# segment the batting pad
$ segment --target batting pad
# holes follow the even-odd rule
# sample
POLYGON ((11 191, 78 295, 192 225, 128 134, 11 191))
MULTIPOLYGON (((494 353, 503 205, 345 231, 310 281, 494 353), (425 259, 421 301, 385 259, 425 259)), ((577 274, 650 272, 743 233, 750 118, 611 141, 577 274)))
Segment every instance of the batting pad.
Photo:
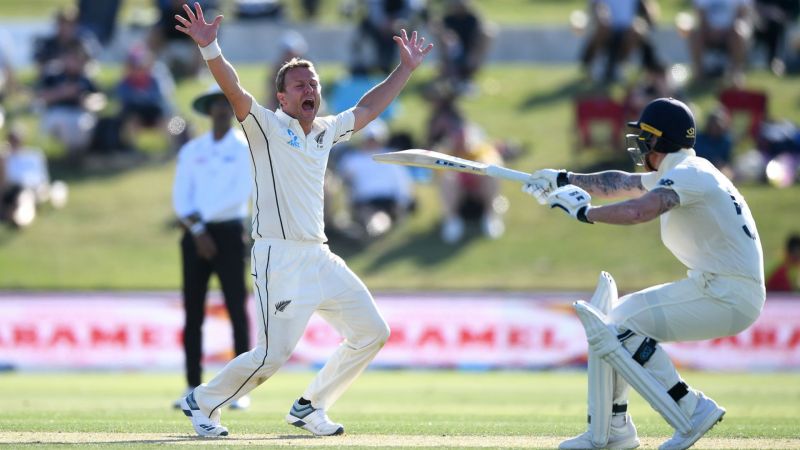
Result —
POLYGON ((668 394, 663 386, 645 369, 634 360, 629 352, 625 349, 606 323, 604 314, 593 306, 583 301, 577 301, 572 305, 584 327, 591 352, 600 357, 624 377, 634 389, 674 428, 681 433, 689 433, 691 429, 690 423, 683 411, 678 405, 668 394))
MULTIPOLYGON (((613 397, 613 380, 614 376, 612 368, 599 357, 591 348, 588 354, 588 404, 589 426, 592 443, 598 448, 604 448, 608 441, 611 421, 613 397)), ((605 315, 609 313, 618 296, 618 292, 615 282, 609 273, 601 271, 596 289, 589 303, 605 315)))

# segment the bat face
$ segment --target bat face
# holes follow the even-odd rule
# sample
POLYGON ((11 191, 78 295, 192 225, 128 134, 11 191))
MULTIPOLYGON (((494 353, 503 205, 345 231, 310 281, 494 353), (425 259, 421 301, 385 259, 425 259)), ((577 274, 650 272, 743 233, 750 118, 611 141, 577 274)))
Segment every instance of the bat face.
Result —
POLYGON ((372 157, 376 162, 445 170, 462 172, 499 178, 524 183, 529 182, 530 174, 506 168, 500 166, 473 161, 433 151, 418 149, 410 149, 401 151, 373 155, 372 157))
MULTIPOLYGON (((446 169, 461 171, 474 172, 481 173, 483 170, 479 167, 474 166, 479 163, 466 164, 460 161, 459 162, 460 158, 452 157, 449 159, 444 159, 440 158, 436 159, 435 164, 436 165, 446 169)), ((461 161, 467 161, 466 159, 461 161)))
POLYGON ((486 172, 487 164, 472 161, 433 151, 418 149, 411 149, 402 151, 373 155, 373 159, 377 162, 447 170, 457 171, 470 173, 483 174, 486 172))

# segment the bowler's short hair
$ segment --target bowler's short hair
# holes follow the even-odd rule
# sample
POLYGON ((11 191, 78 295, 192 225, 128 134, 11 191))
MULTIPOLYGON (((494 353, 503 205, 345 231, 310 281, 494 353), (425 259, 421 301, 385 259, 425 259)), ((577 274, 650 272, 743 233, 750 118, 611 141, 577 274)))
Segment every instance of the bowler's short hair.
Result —
POLYGON ((295 57, 290 60, 283 65, 278 71, 275 82, 276 84, 276 92, 285 92, 285 79, 287 71, 296 68, 301 67, 308 68, 316 73, 313 63, 305 59, 300 59, 295 57))

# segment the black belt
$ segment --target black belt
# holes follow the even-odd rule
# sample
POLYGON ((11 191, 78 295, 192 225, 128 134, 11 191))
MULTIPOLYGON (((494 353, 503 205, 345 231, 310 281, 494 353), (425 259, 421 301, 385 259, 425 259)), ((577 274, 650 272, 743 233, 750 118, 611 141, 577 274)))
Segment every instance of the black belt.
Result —
POLYGON ((205 223, 205 226, 210 228, 221 227, 235 226, 239 226, 243 225, 244 219, 232 219, 230 220, 210 222, 205 223))

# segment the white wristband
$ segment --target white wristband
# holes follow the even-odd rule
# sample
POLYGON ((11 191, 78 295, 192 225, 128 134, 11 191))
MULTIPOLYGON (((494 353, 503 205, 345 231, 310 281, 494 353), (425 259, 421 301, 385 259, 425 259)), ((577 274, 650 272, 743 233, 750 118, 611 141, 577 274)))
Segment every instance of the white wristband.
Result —
POLYGON ((217 39, 211 42, 211 43, 204 47, 198 47, 202 55, 204 60, 208 61, 216 58, 221 55, 221 49, 218 43, 217 39))

